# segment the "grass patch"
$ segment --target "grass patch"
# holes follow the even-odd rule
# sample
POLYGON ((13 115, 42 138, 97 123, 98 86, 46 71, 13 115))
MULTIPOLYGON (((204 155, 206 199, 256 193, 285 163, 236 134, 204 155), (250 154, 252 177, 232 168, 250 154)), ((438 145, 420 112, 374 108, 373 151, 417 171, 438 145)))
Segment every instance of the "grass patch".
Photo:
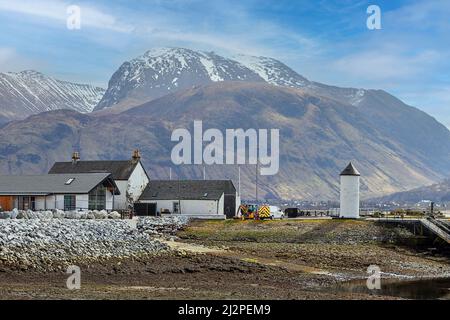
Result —
POLYGON ((263 221, 249 220, 244 221, 240 220, 210 221, 195 221, 182 231, 178 233, 179 238, 205 241, 246 242, 255 242, 266 243, 270 242, 281 243, 296 243, 327 239, 331 239, 337 235, 348 233, 353 230, 364 229, 368 226, 373 226, 373 223, 369 222, 350 220, 327 220, 314 219, 310 220, 267 220, 263 221))

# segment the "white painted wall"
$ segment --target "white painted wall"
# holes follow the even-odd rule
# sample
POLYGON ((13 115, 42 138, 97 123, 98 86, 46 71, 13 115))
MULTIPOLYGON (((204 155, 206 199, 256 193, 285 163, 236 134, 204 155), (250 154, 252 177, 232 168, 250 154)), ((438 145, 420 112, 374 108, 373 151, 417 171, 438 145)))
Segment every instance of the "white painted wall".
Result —
POLYGON ((127 209, 126 200, 126 194, 128 185, 128 181, 124 180, 116 180, 115 182, 120 192, 120 195, 115 195, 114 208, 118 210, 123 210, 127 209))
MULTIPOLYGON (((212 215, 217 215, 221 216, 224 215, 224 196, 223 194, 219 200, 180 200, 181 215, 199 216, 212 215)), ((167 209, 173 213, 173 203, 179 201, 176 199, 172 200, 166 200, 144 201, 140 201, 143 203, 157 203, 157 212, 161 212, 162 210, 167 209)))
MULTIPOLYGON (((37 211, 42 210, 48 210, 57 209, 64 210, 64 197, 63 193, 58 195, 40 196, 35 196, 35 208, 37 211)), ((89 206, 89 194, 76 194, 76 208, 79 209, 88 210, 89 206)), ((106 210, 113 210, 113 197, 111 192, 107 191, 106 194, 106 210)), ((14 206, 17 207, 18 205, 17 197, 15 197, 14 202, 14 206)))
POLYGON ((359 194, 360 184, 360 176, 341 176, 340 187, 340 217, 347 218, 359 218, 360 200, 359 194))
POLYGON ((127 191, 133 201, 137 201, 146 187, 149 182, 149 179, 141 163, 138 163, 134 170, 127 181, 123 180, 115 180, 115 182, 118 187, 121 194, 119 196, 115 195, 115 201, 114 208, 118 210, 123 210, 127 209, 127 191))
MULTIPOLYGON (((80 195, 76 195, 76 206, 77 210, 79 208, 87 209, 89 206, 89 195, 87 194, 78 194, 80 195)), ((62 203, 62 208, 64 208, 64 203, 62 203)), ((107 194, 109 193, 108 191, 107 194)))
POLYGON ((50 210, 58 208, 59 210, 59 204, 62 203, 62 210, 64 207, 64 196, 62 195, 50 195, 42 198, 44 198, 44 201, 40 202, 41 204, 42 205, 38 207, 37 205, 36 209, 39 210, 50 210))
POLYGON ((235 215, 237 215, 237 213, 242 203, 241 200, 241 198, 238 192, 236 192, 236 204, 235 211, 236 209, 235 215))
MULTIPOLYGON (((113 194, 111 192, 107 191, 106 194, 106 210, 113 210, 113 194)), ((115 199, 116 195, 115 197, 114 195, 114 201, 115 199)))
POLYGON ((146 187, 149 182, 149 178, 140 162, 138 164, 132 173, 128 181, 128 192, 133 201, 137 201, 146 187))
POLYGON ((35 197, 35 204, 36 210, 44 210, 45 206, 45 203, 46 197, 44 196, 40 197, 35 197))

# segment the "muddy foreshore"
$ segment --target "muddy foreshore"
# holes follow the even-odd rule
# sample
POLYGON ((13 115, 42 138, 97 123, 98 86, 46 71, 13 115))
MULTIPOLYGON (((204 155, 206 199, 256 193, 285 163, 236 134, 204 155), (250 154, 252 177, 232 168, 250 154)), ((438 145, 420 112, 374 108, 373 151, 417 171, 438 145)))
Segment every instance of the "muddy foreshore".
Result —
POLYGON ((366 279, 368 266, 376 265, 381 269, 383 279, 399 278, 407 281, 423 278, 441 278, 450 276, 450 264, 447 256, 427 250, 427 246, 415 248, 408 245, 415 236, 405 229, 388 227, 367 221, 334 221, 330 220, 284 221, 266 222, 242 221, 194 221, 178 232, 176 241, 164 241, 171 249, 156 255, 148 254, 119 259, 109 259, 80 264, 82 285, 80 290, 71 291, 66 288, 67 275, 63 265, 59 271, 21 270, 20 266, 0 266, 0 299, 334 299, 397 299, 389 295, 376 295, 360 291, 341 289, 341 284, 349 280, 366 279))

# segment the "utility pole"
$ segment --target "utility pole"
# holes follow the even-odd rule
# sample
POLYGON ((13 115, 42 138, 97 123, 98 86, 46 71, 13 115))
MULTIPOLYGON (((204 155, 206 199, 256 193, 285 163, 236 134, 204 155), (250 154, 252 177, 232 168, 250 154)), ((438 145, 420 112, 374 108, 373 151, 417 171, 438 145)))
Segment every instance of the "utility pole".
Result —
POLYGON ((178 210, 178 214, 182 215, 181 214, 181 180, 178 179, 178 207, 179 205, 178 210))
POLYGON ((169 179, 171 182, 172 178, 172 168, 169 168, 169 179))
POLYGON ((256 187, 255 185, 256 193, 256 203, 258 203, 259 198, 258 193, 259 189, 258 191, 258 185, 259 169, 259 158, 257 158, 256 171, 256 187))
POLYGON ((238 192, 240 198, 241 195, 241 168, 242 167, 238 166, 238 192))
POLYGON ((206 168, 207 167, 203 166, 203 180, 206 180, 206 168))

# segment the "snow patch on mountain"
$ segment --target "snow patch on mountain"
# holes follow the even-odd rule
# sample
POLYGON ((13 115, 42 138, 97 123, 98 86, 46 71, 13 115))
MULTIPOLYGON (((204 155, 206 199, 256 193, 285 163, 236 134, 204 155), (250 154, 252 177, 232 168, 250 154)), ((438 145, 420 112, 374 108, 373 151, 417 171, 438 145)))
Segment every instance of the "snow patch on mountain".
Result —
POLYGON ((205 55, 205 57, 201 57, 200 60, 200 61, 205 68, 211 81, 216 82, 224 81, 224 79, 223 78, 219 76, 219 73, 213 61, 210 59, 205 55))
POLYGON ((105 91, 104 89, 84 84, 77 84, 52 78, 33 70, 29 70, 16 73, 0 73, 0 115, 13 119, 19 119, 36 113, 60 109, 71 109, 83 113, 91 112, 95 106, 101 99, 105 91))
POLYGON ((275 59, 266 57, 260 57, 244 55, 235 55, 233 58, 256 73, 267 82, 274 85, 298 88, 304 87, 308 85, 309 81, 281 62, 275 59))
POLYGON ((357 106, 359 105, 364 98, 366 94, 366 90, 362 89, 358 89, 353 95, 350 95, 349 100, 352 105, 357 106))

